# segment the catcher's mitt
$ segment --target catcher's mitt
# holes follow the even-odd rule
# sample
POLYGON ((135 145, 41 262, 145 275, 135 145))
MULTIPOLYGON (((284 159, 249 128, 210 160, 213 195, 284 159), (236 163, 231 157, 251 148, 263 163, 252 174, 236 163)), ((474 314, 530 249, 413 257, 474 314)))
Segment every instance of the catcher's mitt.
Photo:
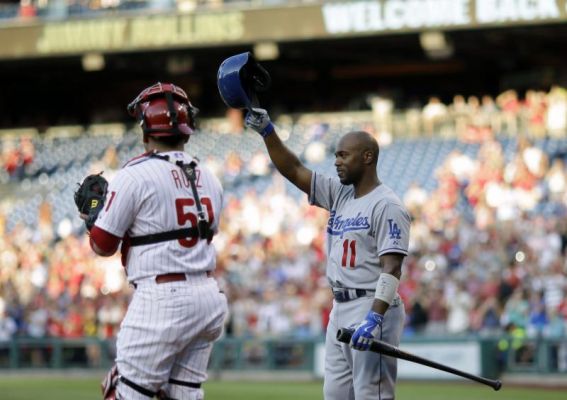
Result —
POLYGON ((104 200, 106 195, 108 184, 107 180, 103 177, 102 178, 102 173, 87 176, 79 186, 74 195, 74 200, 80 213, 88 216, 85 222, 88 230, 92 227, 98 215, 104 204, 104 200))

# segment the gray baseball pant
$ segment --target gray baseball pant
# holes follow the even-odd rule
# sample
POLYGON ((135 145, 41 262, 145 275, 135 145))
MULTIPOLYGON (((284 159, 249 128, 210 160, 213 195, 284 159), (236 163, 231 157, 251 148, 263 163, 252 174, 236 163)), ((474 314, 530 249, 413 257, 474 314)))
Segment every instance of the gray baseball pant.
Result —
MULTIPOLYGON (((337 329, 360 323, 370 309, 374 300, 374 297, 362 297, 343 303, 338 303, 334 301, 327 330, 325 347, 326 351, 325 360, 324 393, 325 400, 395 400, 395 384, 397 376, 397 359, 372 352, 355 350, 348 345, 340 342, 336 338, 337 329)), ((399 346, 405 319, 405 310, 402 301, 398 297, 386 312, 379 339, 395 346, 399 346)))

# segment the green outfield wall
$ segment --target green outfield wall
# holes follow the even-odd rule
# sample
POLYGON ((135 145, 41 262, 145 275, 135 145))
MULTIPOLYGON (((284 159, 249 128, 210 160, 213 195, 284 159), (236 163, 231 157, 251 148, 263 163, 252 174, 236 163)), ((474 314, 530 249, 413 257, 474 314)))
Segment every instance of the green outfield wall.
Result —
MULTIPOLYGON (((567 338, 557 339, 522 339, 511 337, 486 338, 470 337, 438 337, 434 338, 405 338, 400 347, 406 351, 471 373, 493 378, 505 373, 564 374, 567 378, 567 338)), ((324 351, 323 338, 311 339, 256 339, 224 338, 215 344, 209 368, 212 375, 230 372, 260 372, 264 371, 298 373, 314 378, 322 378, 324 351)), ((115 355, 115 341, 92 338, 72 339, 33 339, 19 338, 5 342, 0 342, 0 370, 47 369, 104 369, 111 365, 115 355)), ((399 378, 447 380, 456 378, 452 375, 401 360, 399 367, 399 378)))

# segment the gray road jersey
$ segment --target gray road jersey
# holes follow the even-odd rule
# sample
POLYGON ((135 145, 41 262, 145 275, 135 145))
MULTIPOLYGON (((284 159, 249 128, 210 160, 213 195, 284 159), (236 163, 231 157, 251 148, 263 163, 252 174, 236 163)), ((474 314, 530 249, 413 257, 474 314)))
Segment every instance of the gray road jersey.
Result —
POLYGON ((366 195, 355 199, 353 186, 342 185, 338 179, 319 174, 313 173, 311 188, 309 199, 310 203, 328 210, 330 214, 327 226, 327 277, 332 287, 355 288, 374 290, 382 269, 379 262, 379 256, 388 253, 408 254, 410 223, 410 217, 400 198, 387 186, 383 183, 366 195))

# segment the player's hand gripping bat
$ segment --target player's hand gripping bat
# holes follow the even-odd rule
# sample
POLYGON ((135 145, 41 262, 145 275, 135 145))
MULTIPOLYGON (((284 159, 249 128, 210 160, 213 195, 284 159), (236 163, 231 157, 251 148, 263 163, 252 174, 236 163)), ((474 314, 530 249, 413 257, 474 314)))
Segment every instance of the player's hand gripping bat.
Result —
MULTIPOLYGON (((378 353, 416 363, 437 369, 475 381, 492 387, 497 392, 501 387, 503 383, 499 380, 495 380, 486 378, 465 372, 418 356, 404 351, 381 340, 374 339, 370 346, 369 350, 378 353)), ((337 340, 344 343, 350 343, 354 329, 350 328, 340 328, 337 332, 337 340)))

